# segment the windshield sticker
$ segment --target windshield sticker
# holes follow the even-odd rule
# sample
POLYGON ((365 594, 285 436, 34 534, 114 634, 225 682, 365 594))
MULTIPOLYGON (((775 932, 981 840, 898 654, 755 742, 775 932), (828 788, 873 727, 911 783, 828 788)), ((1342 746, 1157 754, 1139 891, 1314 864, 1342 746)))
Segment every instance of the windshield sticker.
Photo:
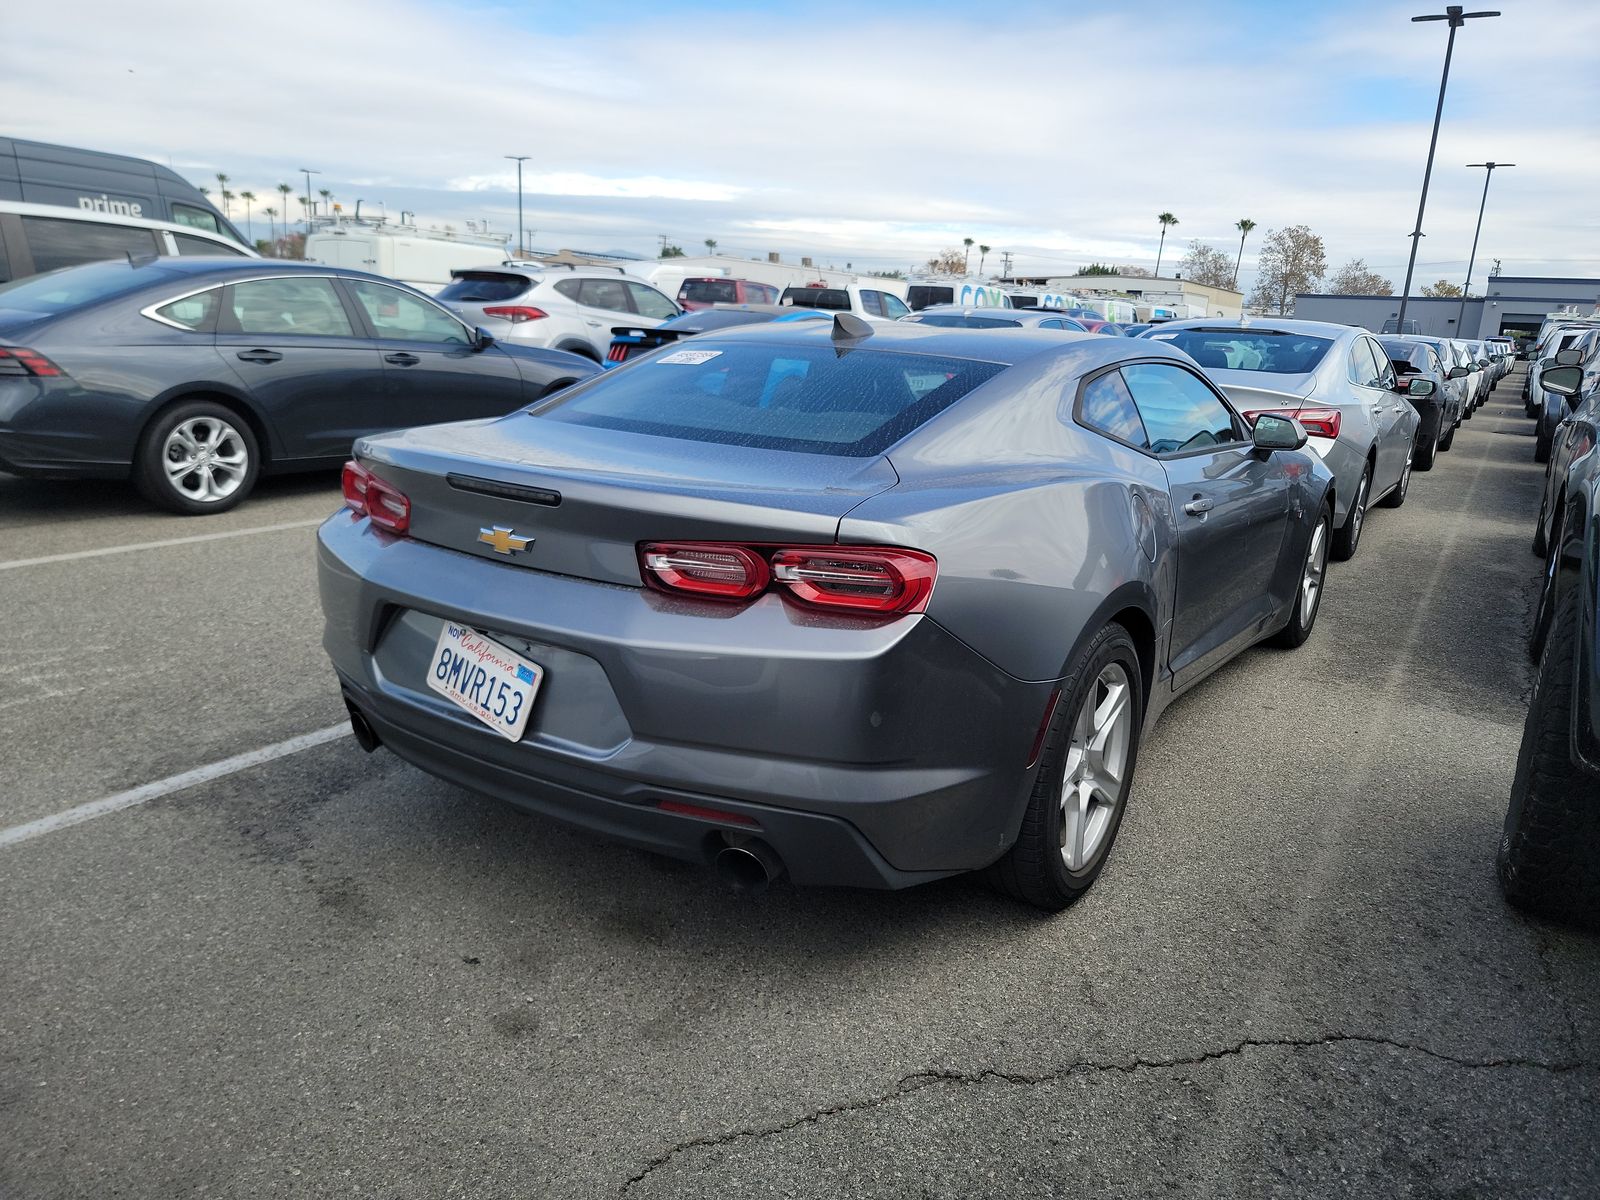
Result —
POLYGON ((720 356, 723 352, 719 350, 680 350, 655 360, 658 365, 698 365, 720 356))

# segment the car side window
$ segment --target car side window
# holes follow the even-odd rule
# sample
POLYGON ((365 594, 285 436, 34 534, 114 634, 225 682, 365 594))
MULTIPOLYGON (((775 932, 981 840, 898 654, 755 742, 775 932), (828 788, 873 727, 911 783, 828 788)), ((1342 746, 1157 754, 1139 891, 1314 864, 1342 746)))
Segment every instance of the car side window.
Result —
POLYGON ((233 285, 223 316, 225 327, 244 334, 332 336, 353 337, 355 331, 329 278, 290 277, 247 281, 233 285))
POLYGON ((910 314, 910 309, 905 303, 891 293, 881 293, 881 302, 886 316, 892 319, 898 319, 910 314))
POLYGON ((471 339, 463 324, 458 320, 430 302, 391 286, 353 279, 347 281, 378 337, 428 343, 466 345, 471 339))
POLYGON ((628 294, 623 282, 617 279, 579 279, 579 302, 585 306, 610 311, 628 313, 632 311, 628 299, 628 294))
POLYGON ((1038 328, 1054 330, 1064 330, 1065 326, 1058 320, 1045 320, 1038 323, 1038 328))
POLYGON ((1347 377, 1349 382, 1357 386, 1375 387, 1374 365, 1364 339, 1356 338, 1351 344, 1347 358, 1347 377))
POLYGON ((1197 377, 1176 365, 1157 363, 1125 365, 1121 371, 1144 426, 1151 450, 1158 454, 1176 453, 1237 443, 1245 440, 1242 425, 1225 403, 1197 377))
POLYGON ((1376 372, 1372 386, 1392 390, 1396 378, 1394 369, 1387 356, 1377 342, 1370 338, 1363 338, 1372 361, 1373 367, 1376 372))
POLYGON ((63 267, 102 260, 123 258, 127 254, 138 256, 153 256, 165 252, 152 229, 63 218, 22 216, 20 220, 24 236, 33 257, 35 271, 40 273, 63 267))
POLYGON ((179 256, 191 255, 208 256, 233 256, 242 257, 247 256, 242 248, 236 248, 203 238, 174 232, 173 237, 179 256))
POLYGON ((860 294, 862 305, 865 312, 871 315, 880 316, 884 315, 879 293, 874 290, 862 290, 860 294))
POLYGON ((1084 386, 1079 411, 1081 421, 1088 426, 1141 449, 1147 449, 1149 444, 1137 407, 1120 373, 1113 369, 1093 379, 1084 386))
POLYGON ((209 290, 174 300, 151 311, 164 321, 191 331, 208 331, 213 328, 221 302, 222 288, 214 288, 209 290))
POLYGON ((580 286, 582 281, 572 278, 559 280, 554 286, 556 291, 564 297, 575 302, 580 302, 580 286))
POLYGON ((644 284, 629 282, 625 286, 632 297, 635 308, 639 314, 648 318, 666 319, 678 315, 679 309, 663 294, 644 284))

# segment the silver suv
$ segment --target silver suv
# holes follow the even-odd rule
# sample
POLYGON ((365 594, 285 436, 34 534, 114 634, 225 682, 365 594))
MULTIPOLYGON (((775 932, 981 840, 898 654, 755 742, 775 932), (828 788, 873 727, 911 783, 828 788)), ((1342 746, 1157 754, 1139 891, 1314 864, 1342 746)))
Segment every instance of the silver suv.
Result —
POLYGON ((650 329, 681 313, 679 306, 655 288, 626 276, 619 268, 565 268, 504 261, 494 266, 452 270, 452 281, 437 294, 437 299, 459 314, 468 325, 481 326, 501 340, 574 352, 603 363, 617 326, 650 329))

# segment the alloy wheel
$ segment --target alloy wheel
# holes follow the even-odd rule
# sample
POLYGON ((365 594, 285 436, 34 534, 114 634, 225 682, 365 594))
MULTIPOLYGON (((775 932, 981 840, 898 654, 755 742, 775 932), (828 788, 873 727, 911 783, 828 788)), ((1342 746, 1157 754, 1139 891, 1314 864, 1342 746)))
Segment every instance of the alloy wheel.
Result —
POLYGON ((1065 757, 1061 794, 1060 851, 1068 871, 1081 872, 1094 858, 1110 830, 1125 780, 1132 741, 1133 719, 1133 693, 1131 679, 1122 663, 1107 663, 1086 694, 1072 728, 1071 742, 1065 757))
POLYGON ((1315 616, 1320 600, 1328 556, 1326 532, 1329 524, 1325 521, 1319 521, 1313 532, 1300 585, 1301 597, 1301 625, 1308 628, 1315 616))
POLYGON ((1354 536, 1352 541, 1358 540, 1364 523, 1367 497, 1370 485, 1370 472, 1364 472, 1360 482, 1358 492, 1351 517, 1353 523, 1352 532, 1354 536))
POLYGON ((163 446, 161 459, 167 482, 181 496, 198 503, 216 503, 233 494, 243 483, 249 470, 249 454, 245 441, 237 429, 226 421, 212 416, 196 416, 180 422, 169 433, 163 446))

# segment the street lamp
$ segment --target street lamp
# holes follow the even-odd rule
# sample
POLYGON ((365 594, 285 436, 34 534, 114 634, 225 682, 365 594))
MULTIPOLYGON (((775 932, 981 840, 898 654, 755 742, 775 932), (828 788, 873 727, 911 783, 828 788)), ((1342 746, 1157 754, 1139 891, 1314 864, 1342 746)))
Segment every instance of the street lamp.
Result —
POLYGON ((1466 280, 1464 285, 1456 323, 1458 336, 1462 327, 1462 319, 1470 285, 1471 274, 1474 266, 1476 249, 1479 239, 1488 190, 1493 171, 1498 168, 1513 167, 1517 164, 1487 162, 1475 164, 1467 164, 1469 168, 1486 168, 1485 183, 1478 216, 1466 280))
POLYGON ((1461 5, 1448 5, 1445 13, 1413 17, 1411 22, 1449 21, 1449 31, 1446 53, 1422 188, 1415 230, 1409 236, 1412 241, 1406 276, 1397 319, 1397 333, 1403 334, 1406 310, 1420 238, 1424 235, 1421 229, 1436 146, 1456 30, 1464 25, 1466 20, 1483 17, 1495 17, 1502 15, 1497 11, 1465 13, 1461 5))
POLYGON ((528 160, 531 156, 502 156, 507 159, 515 161, 517 165, 517 199, 518 217, 517 221, 518 235, 518 256, 522 258, 526 253, 523 219, 523 192, 522 163, 528 160))
POLYGON ((313 212, 311 197, 311 176, 322 172, 304 168, 300 168, 305 177, 306 185, 306 229, 308 237, 311 230, 311 216, 313 212))

